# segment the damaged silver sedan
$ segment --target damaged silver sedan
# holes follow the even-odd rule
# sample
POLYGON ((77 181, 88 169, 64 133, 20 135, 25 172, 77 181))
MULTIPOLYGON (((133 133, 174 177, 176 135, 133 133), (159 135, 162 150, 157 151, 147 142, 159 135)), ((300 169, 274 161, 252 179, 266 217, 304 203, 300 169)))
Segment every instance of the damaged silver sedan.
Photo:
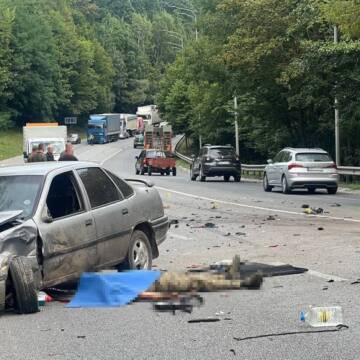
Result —
POLYGON ((66 162, 60 163, 51 162, 8 167, 1 167, 0 172, 0 308, 13 307, 20 313, 30 313, 38 311, 37 291, 75 280, 85 271, 96 271, 107 268, 132 269, 150 269, 154 258, 159 256, 158 245, 165 240, 168 227, 168 220, 164 213, 162 201, 156 189, 142 180, 124 180, 95 164, 82 162, 66 162))

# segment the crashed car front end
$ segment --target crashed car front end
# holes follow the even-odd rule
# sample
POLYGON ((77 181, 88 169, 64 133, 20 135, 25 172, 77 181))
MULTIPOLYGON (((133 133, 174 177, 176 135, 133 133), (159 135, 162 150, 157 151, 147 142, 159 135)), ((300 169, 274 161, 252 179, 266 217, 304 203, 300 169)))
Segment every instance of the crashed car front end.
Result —
POLYGON ((23 256, 27 258, 31 265, 34 275, 35 283, 40 287, 41 280, 41 276, 37 258, 37 240, 38 234, 37 227, 33 220, 29 219, 23 222, 22 220, 13 219, 0 225, 0 310, 4 310, 6 301, 6 287, 11 259, 17 256, 23 256))

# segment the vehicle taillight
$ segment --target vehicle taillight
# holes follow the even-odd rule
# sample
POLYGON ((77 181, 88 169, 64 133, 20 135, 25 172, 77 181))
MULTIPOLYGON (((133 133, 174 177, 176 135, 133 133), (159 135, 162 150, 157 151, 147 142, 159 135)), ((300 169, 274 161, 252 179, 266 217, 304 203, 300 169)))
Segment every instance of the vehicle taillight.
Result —
POLYGON ((290 170, 294 168, 303 168, 304 166, 300 164, 296 163, 290 163, 288 166, 288 170, 290 170))
POLYGON ((337 169, 337 165, 334 163, 330 164, 332 165, 327 166, 327 168, 332 168, 337 169))

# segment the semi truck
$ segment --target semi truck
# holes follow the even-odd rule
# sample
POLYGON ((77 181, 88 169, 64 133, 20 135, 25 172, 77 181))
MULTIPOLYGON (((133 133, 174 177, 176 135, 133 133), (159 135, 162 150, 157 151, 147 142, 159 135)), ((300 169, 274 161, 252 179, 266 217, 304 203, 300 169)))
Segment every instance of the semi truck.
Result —
POLYGON ((88 143, 95 143, 102 144, 118 140, 121 130, 120 114, 94 114, 90 116, 88 121, 87 138, 88 143))
POLYGON ((120 118, 124 124, 125 121, 126 130, 128 134, 132 137, 133 136, 137 133, 137 115, 133 114, 120 114, 120 118))
POLYGON ((141 117, 143 118, 146 125, 157 125, 161 123, 162 121, 159 114, 158 109, 156 105, 145 105, 147 106, 142 106, 138 107, 136 114, 136 115, 141 117))
POLYGON ((50 145, 53 147, 54 159, 57 160, 59 159, 61 152, 65 151, 65 146, 67 139, 67 126, 59 126, 58 123, 27 123, 23 128, 23 153, 24 161, 26 162, 33 148, 38 147, 40 143, 44 144, 45 149, 50 145))

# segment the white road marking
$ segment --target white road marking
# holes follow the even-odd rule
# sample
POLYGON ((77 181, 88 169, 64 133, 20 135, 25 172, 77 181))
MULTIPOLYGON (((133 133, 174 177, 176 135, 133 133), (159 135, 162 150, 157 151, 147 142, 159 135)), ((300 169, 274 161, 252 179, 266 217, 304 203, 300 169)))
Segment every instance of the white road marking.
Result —
POLYGON ((252 209, 286 214, 299 216, 313 218, 319 218, 331 220, 340 220, 349 222, 360 223, 360 219, 346 218, 337 217, 322 215, 309 215, 293 211, 271 208, 257 206, 238 203, 223 200, 215 199, 183 192, 177 191, 162 187, 156 186, 157 189, 184 196, 196 199, 199 199, 214 202, 220 204, 230 205, 239 207, 252 209))
POLYGON ((176 234, 169 232, 168 231, 168 235, 171 237, 176 238, 174 239, 187 240, 193 240, 192 238, 183 236, 181 235, 176 234))
POLYGON ((101 160, 100 165, 102 165, 117 155, 124 150, 121 149, 119 150, 114 153, 110 155, 102 161, 101 160))
POLYGON ((307 274, 317 277, 327 280, 342 281, 349 281, 351 280, 340 277, 334 275, 326 274, 316 271, 309 269, 307 272, 307 274))

